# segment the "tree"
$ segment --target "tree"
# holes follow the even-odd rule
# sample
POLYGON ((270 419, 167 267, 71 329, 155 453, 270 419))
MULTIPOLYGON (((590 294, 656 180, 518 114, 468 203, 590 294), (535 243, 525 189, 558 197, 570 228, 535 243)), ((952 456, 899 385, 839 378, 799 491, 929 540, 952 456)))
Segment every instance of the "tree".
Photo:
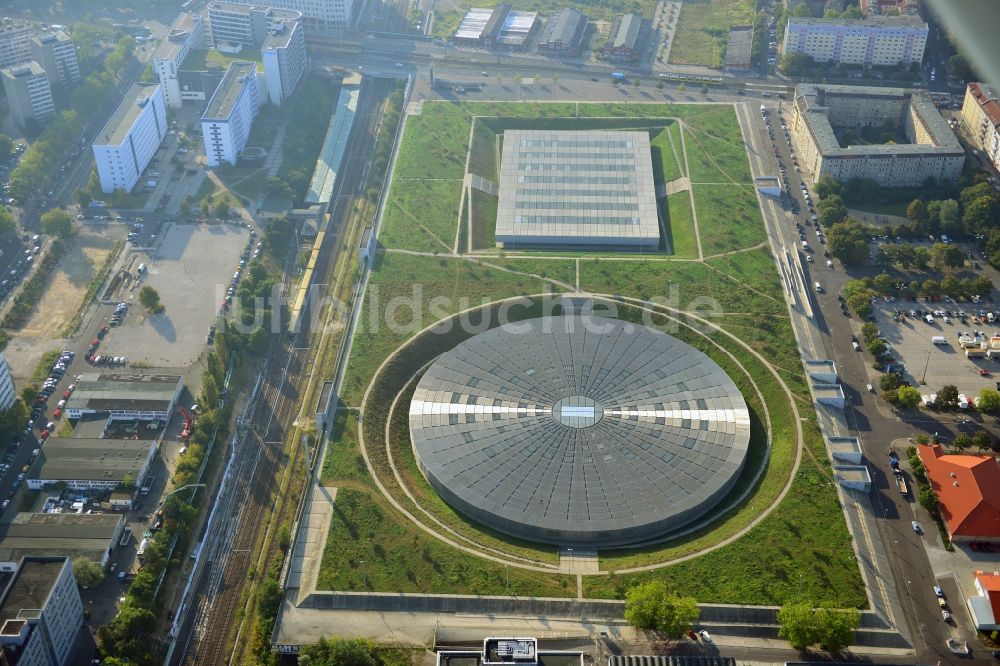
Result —
POLYGON ((959 393, 957 389, 954 385, 944 385, 938 390, 936 403, 943 409, 954 409, 958 404, 958 397, 959 393))
POLYGON ((215 214, 217 218, 224 219, 228 219, 230 211, 230 206, 228 198, 223 197, 220 201, 215 207, 215 214))
POLYGON ((925 485, 920 490, 918 494, 918 501, 923 508, 933 515, 935 515, 938 511, 940 506, 938 497, 934 491, 929 485, 925 485))
POLYGON ((670 638, 678 638, 691 628, 693 623, 700 615, 700 611, 694 598, 679 596, 672 592, 664 581, 656 579, 633 587, 626 592, 625 619, 633 626, 640 629, 653 629, 670 638))
POLYGON ((378 666, 379 662, 373 651, 373 644, 363 639, 341 639, 337 638, 329 641, 321 637, 317 645, 303 647, 297 662, 302 666, 378 666))
POLYGON ((951 77, 964 81, 972 78, 973 74, 971 68, 966 60, 961 54, 956 53, 948 59, 948 70, 951 77))
POLYGON ((964 433, 959 433, 953 442, 953 448, 959 451, 963 451, 973 445, 972 438, 968 434, 964 433))
POLYGON ((967 230, 983 233, 995 226, 994 220, 1000 216, 1000 200, 990 195, 974 199, 965 207, 962 218, 962 223, 967 230))
POLYGON ((897 402, 899 406, 910 410, 920 404, 921 396, 919 390, 911 386, 901 386, 896 389, 897 398, 897 402))
POLYGON ((815 64, 814 58, 804 53, 789 53, 783 57, 780 64, 780 68, 782 72, 789 76, 803 76, 809 73, 815 64))
POLYGON ((76 234, 76 227, 72 217, 65 209, 57 208, 47 211, 41 215, 41 226, 43 233, 60 238, 66 238, 76 234))
POLYGON ((928 212, 927 207, 921 199, 914 199, 908 206, 906 212, 906 218, 914 222, 925 223, 928 219, 928 212))
POLYGON ((989 413, 997 411, 1000 407, 1000 391, 993 388, 985 387, 980 390, 979 397, 976 406, 979 411, 989 413))
POLYGON ((953 199, 946 199, 940 202, 940 207, 939 212, 940 232, 952 235, 956 235, 961 231, 960 226, 960 213, 958 203, 953 199))
POLYGON ((848 210, 841 197, 836 195, 832 195, 820 201, 817 206, 818 218, 822 226, 829 227, 839 222, 846 220, 848 216, 848 210))
POLYGON ((937 270, 942 270, 946 268, 954 268, 961 267, 965 261, 965 253, 959 246, 951 244, 939 243, 935 243, 930 247, 931 266, 937 270))
POLYGON ((884 294, 892 294, 895 290, 895 288, 891 277, 885 273, 881 273, 873 278, 873 287, 878 291, 884 294))
POLYGON ((808 7, 808 3, 803 3, 796 5, 790 14, 794 17, 811 17, 812 15, 810 8, 808 7))
POLYGON ((993 443, 992 438, 986 430, 979 430, 972 436, 972 443, 979 451, 984 452, 990 449, 993 443))
POLYGON ((13 152, 13 143, 10 137, 6 134, 0 133, 0 161, 5 161, 10 158, 13 152))
POLYGON ((834 654, 850 644, 853 637, 853 631, 860 626, 860 612, 856 609, 813 608, 809 602, 796 602, 782 607, 778 612, 778 620, 780 624, 779 637, 789 641, 794 648, 801 650, 817 644, 834 654))
POLYGON ((817 181, 814 187, 814 191, 821 200, 832 195, 841 196, 843 187, 841 183, 828 175, 822 175, 817 181))
POLYGON ((816 612, 819 629, 819 646, 832 654, 838 653, 852 643, 854 630, 860 627, 861 615, 857 609, 846 609, 818 608, 816 612))
POLYGON ((154 314, 162 312, 165 309, 160 300, 160 296, 157 290, 151 286, 145 285, 139 290, 139 301, 149 312, 154 314))
POLYGON ((886 391, 899 388, 902 381, 897 373, 886 373, 881 376, 879 384, 882 390, 886 391))
POLYGON ((867 234, 861 223, 855 220, 849 220, 834 224, 828 229, 827 239, 831 254, 847 265, 860 265, 866 263, 869 255, 867 234))
POLYGON ((88 558, 84 557, 77 557, 73 562, 73 572, 79 586, 84 589, 91 589, 96 588, 104 581, 104 571, 99 565, 88 558))

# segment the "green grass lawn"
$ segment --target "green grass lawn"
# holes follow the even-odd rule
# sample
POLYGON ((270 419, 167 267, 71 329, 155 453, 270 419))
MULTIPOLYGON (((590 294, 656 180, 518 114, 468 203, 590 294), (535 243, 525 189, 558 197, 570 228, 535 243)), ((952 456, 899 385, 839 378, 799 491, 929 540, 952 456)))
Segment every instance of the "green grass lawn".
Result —
POLYGON ((755 191, 748 185, 694 185, 693 190, 702 242, 702 251, 706 257, 725 252, 743 249, 766 241, 766 235, 762 225, 755 191))
POLYGON ((685 0, 682 6, 668 60, 674 64, 688 64, 718 67, 723 64, 726 46, 730 27, 734 25, 748 25, 752 23, 754 4, 752 0, 685 0))
POLYGON ((379 241, 386 247, 404 248, 435 252, 451 253, 455 241, 462 190, 462 180, 393 180, 379 241))
MULTIPOLYGON (((495 248, 496 244, 495 232, 499 198, 474 189, 470 188, 472 224, 472 250, 495 248)), ((461 252, 466 248, 460 248, 461 252)))
POLYGON ((685 119, 684 136, 690 176, 693 183, 752 183, 752 177, 741 132, 732 109, 716 108, 701 114, 685 119))
POLYGON ((862 202, 853 202, 847 207, 875 215, 888 215, 906 218, 906 212, 909 202, 903 202, 883 203, 876 201, 866 201, 862 202))
MULTIPOLYGON (((671 142, 669 130, 677 124, 673 123, 663 129, 651 134, 650 144, 652 156, 654 183, 666 182, 680 178, 683 174, 671 142)), ((676 150, 680 150, 679 144, 676 150)))
POLYGON ((690 200, 687 190, 679 193, 657 200, 666 223, 669 246, 672 250, 673 256, 684 258, 698 258, 698 251, 690 200))
POLYGON ((393 180, 413 178, 423 179, 438 178, 450 178, 461 179, 464 175, 471 120, 468 116, 437 113, 443 109, 440 105, 425 105, 425 111, 419 116, 407 117, 403 142, 400 148, 393 180))
POLYGON ((232 62, 256 62, 258 72, 263 72, 262 54, 260 50, 244 49, 238 54, 230 55, 212 50, 192 50, 184 61, 185 70, 226 69, 232 62))

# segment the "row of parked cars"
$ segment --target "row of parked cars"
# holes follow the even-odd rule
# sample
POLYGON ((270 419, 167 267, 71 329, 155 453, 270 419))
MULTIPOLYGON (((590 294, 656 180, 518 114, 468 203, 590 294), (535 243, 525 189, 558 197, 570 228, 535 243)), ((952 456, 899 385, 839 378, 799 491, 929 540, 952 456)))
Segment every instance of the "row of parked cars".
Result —
POLYGON ((0 280, 0 303, 7 299, 20 282, 29 274, 35 259, 41 250, 41 238, 36 234, 26 244, 23 251, 9 266, 6 274, 0 280))
POLYGON ((223 301, 220 305, 219 314, 223 314, 231 304, 234 297, 244 270, 248 262, 259 257, 262 247, 262 242, 256 239, 256 231, 250 228, 250 236, 242 254, 237 270, 234 272, 230 286, 227 290, 227 294, 223 301))

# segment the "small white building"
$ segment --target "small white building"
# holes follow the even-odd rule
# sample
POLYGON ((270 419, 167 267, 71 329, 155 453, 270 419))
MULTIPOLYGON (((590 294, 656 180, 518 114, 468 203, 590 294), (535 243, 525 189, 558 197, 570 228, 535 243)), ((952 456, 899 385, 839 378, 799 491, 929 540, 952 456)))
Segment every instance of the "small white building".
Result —
POLYGON ((301 21, 293 19, 277 19, 271 22, 269 33, 262 46, 262 58, 267 92, 270 102, 276 105, 280 105, 291 96, 306 74, 308 64, 303 27, 301 21))
POLYGON ((181 66, 192 49, 205 49, 205 34, 202 16, 183 11, 174 22, 168 35, 159 45, 153 57, 152 66, 163 90, 166 104, 170 108, 182 107, 183 97, 178 75, 181 66))
POLYGON ((76 636, 83 624, 84 610, 69 557, 25 557, 20 563, 3 592, 0 602, 0 641, 11 664, 59 666, 69 663, 76 636))
POLYGON ((14 385, 9 366, 4 353, 0 351, 0 410, 4 410, 9 408, 13 405, 17 398, 14 385))
POLYGON ((109 193, 119 190, 130 192, 135 186, 168 132, 163 90, 158 83, 135 83, 128 89, 121 103, 95 138, 92 147, 103 193, 109 193))
POLYGON ((1000 630, 1000 572, 995 571, 991 572, 977 571, 974 580, 974 585, 978 596, 968 597, 967 604, 973 623, 977 630, 985 632, 1000 630))
POLYGON ((218 166, 224 163, 235 165, 241 152, 247 143, 253 122, 261 106, 262 98, 255 62, 234 62, 230 66, 209 102, 201 119, 205 152, 208 166, 218 166))

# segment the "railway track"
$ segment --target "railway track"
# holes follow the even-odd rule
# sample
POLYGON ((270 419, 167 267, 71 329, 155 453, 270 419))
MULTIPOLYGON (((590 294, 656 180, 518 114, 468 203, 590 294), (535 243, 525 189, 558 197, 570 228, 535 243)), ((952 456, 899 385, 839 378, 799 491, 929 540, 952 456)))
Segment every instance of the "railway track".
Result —
MULTIPOLYGON (((279 480, 277 474, 289 428, 298 414, 302 394, 307 388, 312 356, 322 331, 303 328, 292 337, 279 332, 273 335, 265 360, 261 387, 243 413, 237 435, 233 440, 232 458, 217 501, 215 527, 206 535, 201 554, 207 564, 195 586, 196 594, 190 612, 194 614, 189 635, 178 639, 185 647, 181 663, 202 665, 231 663, 233 651, 230 641, 250 574, 258 562, 266 562, 277 554, 277 546, 273 538, 265 540, 262 553, 255 550, 262 530, 277 526, 265 524, 269 516, 280 518, 283 498, 271 499, 279 480)), ((338 189, 325 244, 329 246, 320 253, 314 283, 328 283, 344 249, 342 242, 354 192, 362 182, 362 168, 343 168, 348 173, 338 189)), ((364 164, 372 146, 377 118, 375 113, 388 93, 389 86, 377 83, 362 92, 363 109, 358 110, 368 121, 352 136, 352 143, 344 157, 344 165, 364 164)), ((295 464, 295 456, 303 453, 302 447, 295 447, 295 454, 285 465, 295 464)))

